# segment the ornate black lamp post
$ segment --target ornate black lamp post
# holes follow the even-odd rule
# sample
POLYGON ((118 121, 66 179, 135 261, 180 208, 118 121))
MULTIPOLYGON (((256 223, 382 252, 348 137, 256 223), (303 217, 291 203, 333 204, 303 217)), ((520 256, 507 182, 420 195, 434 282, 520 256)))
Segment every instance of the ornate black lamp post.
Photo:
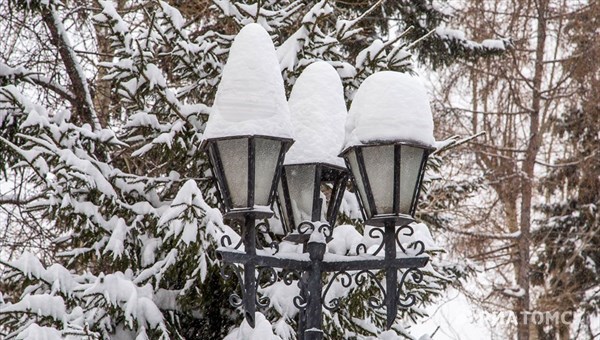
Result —
MULTIPOLYGON (((411 271, 417 283, 423 279, 419 269, 428 263, 423 243, 419 241, 412 243, 415 250, 410 256, 398 238, 403 235, 411 235, 412 229, 408 224, 412 222, 427 157, 432 148, 428 138, 431 115, 427 104, 423 119, 415 118, 417 125, 399 120, 411 128, 407 133, 398 135, 396 125, 392 132, 381 136, 364 133, 373 130, 374 124, 362 124, 378 116, 389 117, 405 107, 401 99, 381 108, 377 103, 383 100, 372 93, 387 92, 393 100, 398 93, 419 85, 400 73, 389 72, 369 77, 357 92, 348 117, 347 132, 343 156, 354 178, 354 185, 358 192, 366 223, 376 226, 368 235, 384 239, 376 251, 367 253, 367 247, 362 244, 356 248, 357 256, 341 256, 326 253, 326 244, 331 238, 333 225, 346 186, 347 172, 338 158, 312 157, 321 150, 310 146, 317 138, 302 136, 304 129, 293 128, 299 139, 298 153, 293 149, 283 158, 292 141, 288 110, 283 92, 283 86, 273 47, 268 35, 258 24, 250 24, 241 31, 233 45, 207 126, 203 146, 208 153, 221 197, 226 218, 240 221, 242 238, 236 246, 228 236, 223 237, 218 254, 239 279, 243 297, 233 294, 229 301, 235 306, 244 308, 246 321, 253 327, 256 305, 267 308, 269 299, 256 297, 257 279, 272 284, 281 278, 290 285, 289 272, 299 278, 300 296, 294 298, 294 305, 301 310, 299 339, 322 339, 322 307, 333 310, 339 306, 339 298, 324 304, 324 297, 337 277, 346 288, 353 281, 360 286, 372 279, 380 289, 382 297, 369 299, 369 306, 376 308, 385 308, 387 315, 387 329, 391 327, 397 316, 398 307, 409 307, 417 301, 414 295, 404 292, 402 286, 411 271), (278 252, 262 248, 256 241, 256 228, 263 234, 269 229, 255 225, 255 220, 269 217, 273 214, 270 208, 276 188, 287 241, 304 244, 305 254, 278 252), (386 283, 384 288, 373 271, 386 270, 386 283), (324 290, 322 273, 333 272, 324 290), (397 246, 405 253, 397 257, 397 246), (296 157, 308 150, 308 157, 296 157), (406 269, 399 281, 399 269, 406 269), (237 105, 246 100, 253 105, 237 105), (260 70, 262 74, 252 74, 252 70, 260 70), (365 107, 375 116, 365 114, 365 107), (385 256, 378 255, 383 248, 385 256), (236 110, 245 112, 241 116, 236 110), (241 47, 253 49, 244 51, 241 47)), ((298 91, 300 97, 309 96, 308 103, 321 104, 319 95, 298 91)), ((307 68, 326 73, 328 65, 318 63, 307 68)), ((384 118, 381 122, 384 130, 394 125, 384 118)), ((338 151, 341 140, 322 144, 323 149, 332 142, 338 151)), ((423 106, 416 105, 412 110, 423 111, 423 106)), ((232 277, 222 271, 224 278, 232 277)), ((391 117, 396 124, 399 117, 391 117)))
POLYGON ((208 152, 213 173, 216 179, 224 211, 224 218, 237 221, 241 224, 241 240, 245 251, 248 256, 244 263, 244 301, 231 301, 237 305, 243 304, 246 320, 254 328, 256 285, 256 230, 255 221, 271 217, 274 213, 271 209, 285 154, 293 142, 291 138, 291 129, 282 79, 277 68, 265 69, 264 65, 277 65, 274 48, 268 35, 258 24, 246 26, 237 36, 231 48, 228 63, 224 70, 211 115, 207 123, 202 148, 208 152), (256 49, 257 53, 247 53, 248 44, 256 49), (266 94, 275 98, 261 98, 266 94))
MULTIPOLYGON (((389 72, 381 72, 370 77, 362 84, 354 99, 349 118, 350 123, 349 133, 346 137, 346 146, 342 154, 351 173, 366 224, 380 227, 384 229, 372 229, 371 233, 378 231, 383 237, 383 242, 375 252, 376 255, 383 247, 385 259, 390 261, 396 258, 398 234, 401 230, 407 230, 410 235, 415 231, 408 225, 414 221, 414 215, 428 156, 433 150, 433 124, 430 110, 423 85, 419 81, 401 73, 389 72), (370 119, 366 127, 360 124, 370 119), (397 115, 400 110, 400 117, 389 119, 397 115), (382 121, 381 125, 377 126, 378 119, 382 121)), ((389 266, 386 270, 386 291, 385 304, 387 311, 387 328, 391 327, 395 319, 398 306, 398 269, 389 266)), ((419 253, 424 250, 422 242, 419 253)))
POLYGON ((342 146, 344 135, 344 123, 347 113, 343 95, 343 87, 338 74, 333 67, 325 62, 315 62, 307 67, 297 80, 290 95, 289 104, 296 143, 290 149, 286 156, 278 192, 278 202, 286 234, 285 241, 304 244, 304 252, 309 253, 312 264, 311 269, 303 274, 299 283, 301 300, 306 301, 306 306, 300 310, 298 333, 298 339, 322 338, 322 264, 325 252, 325 243, 331 235, 331 228, 334 224, 347 186, 348 172, 343 161, 337 154, 342 146), (316 228, 323 230, 325 239, 320 242, 309 239, 316 228), (320 223, 318 228, 314 223, 320 223))

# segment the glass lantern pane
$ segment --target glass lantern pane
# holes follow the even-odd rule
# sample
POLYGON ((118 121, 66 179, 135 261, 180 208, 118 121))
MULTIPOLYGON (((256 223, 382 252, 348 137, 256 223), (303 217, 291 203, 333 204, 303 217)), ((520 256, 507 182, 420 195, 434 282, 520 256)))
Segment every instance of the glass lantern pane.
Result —
POLYGON ((392 214, 394 211, 393 207, 394 181, 394 145, 386 145, 384 146, 377 146, 365 147, 362 149, 363 157, 374 201, 377 214, 392 214))
POLYGON ((420 148, 405 145, 401 146, 400 183, 399 212, 407 215, 411 215, 411 207, 414 199, 415 191, 419 176, 422 158, 424 150, 420 148))
POLYGON ((313 200, 314 196, 315 165, 289 165, 285 167, 286 175, 290 197, 290 203, 292 208, 294 221, 297 224, 307 220, 312 221, 313 200))
POLYGON ((277 203, 280 209, 281 213, 284 227, 286 228, 285 233, 289 232, 290 230, 288 229, 295 228, 293 227, 288 214, 288 207, 286 204, 285 200, 285 196, 283 188, 283 180, 278 181, 278 201, 277 203))
POLYGON ((255 138, 255 191, 254 204, 257 205, 266 206, 270 205, 269 198, 273 185, 273 183, 277 168, 277 164, 281 151, 281 141, 263 138, 255 138))
POLYGON ((233 203, 233 208, 242 208, 247 207, 248 187, 248 139, 244 138, 239 138, 235 139, 217 140, 217 145, 221 159, 227 187, 233 203))
POLYGON ((367 218, 371 218, 371 209, 365 190, 363 179, 361 175, 358 163, 355 148, 347 153, 347 158, 349 162, 350 170, 356 184, 358 192, 360 196, 361 201, 365 210, 365 214, 367 218))

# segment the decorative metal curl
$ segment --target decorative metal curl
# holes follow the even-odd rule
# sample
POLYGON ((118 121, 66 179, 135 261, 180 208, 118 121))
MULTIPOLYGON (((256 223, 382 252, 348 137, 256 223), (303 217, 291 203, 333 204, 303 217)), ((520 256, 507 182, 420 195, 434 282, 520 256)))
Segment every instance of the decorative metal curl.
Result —
POLYGON ((367 252, 367 248, 365 244, 363 243, 359 243, 356 247, 356 253, 357 255, 364 254, 367 252), (362 249, 362 253, 361 251, 362 249))
POLYGON ((342 300, 338 297, 332 299, 327 303, 325 302, 325 298, 328 292, 332 286, 338 276, 340 276, 340 282, 344 288, 348 288, 352 283, 352 276, 345 271, 341 271, 335 273, 330 280, 323 293, 323 306, 328 310, 334 312, 339 308, 341 301, 342 300))
MULTIPOLYGON (((408 231, 404 233, 403 232, 402 236, 412 236, 414 233, 414 229, 409 225, 404 225, 406 226, 402 226, 396 230, 395 239, 396 237, 396 242, 397 244, 404 254, 407 254, 407 252, 403 245, 401 244, 400 237, 400 232, 403 230, 408 231)), ((408 246, 416 250, 419 246, 419 250, 415 256, 419 256, 425 252, 425 246, 423 242, 419 240, 415 241, 408 246)))
POLYGON ((330 225, 326 223, 323 223, 319 226, 318 231, 324 235, 326 239, 332 237, 333 231, 330 225))
POLYGON ((257 306, 261 308, 266 308, 270 306, 270 298, 266 296, 262 296, 256 295, 255 300, 257 306))
MULTIPOLYGON (((228 263, 224 263, 220 270, 221 277, 225 280, 231 280, 235 274, 238 280, 238 284, 243 292, 243 282, 242 275, 241 271, 239 267, 233 264, 228 263), (226 272, 226 269, 231 269, 232 274, 226 272)), ((237 293, 232 293, 228 299, 230 304, 235 308, 243 306, 243 300, 237 293)))
POLYGON ((298 309, 301 310, 305 309, 308 303, 308 298, 303 297, 302 295, 297 295, 299 296, 294 296, 293 301, 294 306, 298 309))
MULTIPOLYGON (((221 246, 227 248, 232 248, 230 247, 233 243, 230 236, 228 235, 223 235, 220 240, 220 242, 221 246)), ((239 249, 243 242, 243 240, 241 237, 239 241, 232 249, 236 250, 239 249)))
POLYGON ((402 287, 405 286, 408 274, 412 272, 412 278, 414 283, 418 284, 422 282, 424 277, 422 271, 418 268, 408 268, 403 274, 400 281, 400 284, 398 288, 398 305, 402 308, 408 308, 412 306, 416 303, 416 295, 412 293, 403 293, 402 287), (402 298, 401 295, 405 295, 405 298, 402 298))
POLYGON ((283 269, 282 273, 283 283, 289 286, 293 283, 301 278, 301 274, 297 271, 295 270, 283 269))
POLYGON ((414 256, 417 256, 422 255, 425 251, 425 246, 423 241, 419 240, 416 241, 409 245, 409 247, 415 249, 416 251, 417 247, 421 248, 419 250, 414 256))
MULTIPOLYGON (((263 289, 272 285, 276 283, 278 278, 277 271, 271 267, 266 266, 264 267, 258 267, 257 281, 258 285, 263 289), (262 278, 266 278, 266 281, 260 279, 262 278)), ((270 304, 270 298, 266 296, 259 297, 257 294, 256 299, 256 304, 260 307, 267 308, 270 304)))
POLYGON ((273 255, 279 252, 279 246, 278 242, 274 241, 271 236, 271 232, 270 225, 265 221, 256 224, 256 241, 257 249, 262 249, 266 247, 270 248, 274 250, 273 255), (265 242, 265 244, 263 247, 260 235, 262 235, 265 242))
POLYGON ((313 232, 315 228, 314 224, 312 222, 308 221, 304 221, 300 223, 297 228, 299 234, 308 234, 313 232))
MULTIPOLYGON (((297 230, 299 234, 309 234, 315 231, 315 222, 307 221, 303 221, 298 225, 297 230)), ((332 237, 333 231, 331 227, 328 223, 321 223, 318 228, 317 230, 321 233, 327 238, 328 238, 332 237)))
MULTIPOLYGON (((372 238, 377 239, 381 238, 383 240, 382 241, 372 255, 377 255, 384 247, 383 236, 384 238, 384 230, 381 228, 373 228, 369 230, 369 237, 372 238), (380 233, 382 235, 376 235, 376 233, 380 233)), ((361 243, 357 245, 356 250, 356 254, 359 255, 361 254, 361 250, 363 250, 362 254, 364 254, 367 252, 367 248, 365 244, 361 243)))
POLYGON ((262 289, 272 285, 277 282, 277 272, 274 268, 270 267, 261 267, 257 268, 257 272, 258 270, 257 282, 261 282, 261 278, 267 277, 267 280, 262 283, 264 284, 261 284, 262 289))
POLYGON ((383 308, 386 298, 386 293, 384 288, 380 281, 377 277, 375 273, 374 273, 369 270, 363 270, 355 274, 355 283, 359 286, 364 286, 369 278, 375 282, 377 287, 381 293, 382 297, 381 300, 373 296, 368 298, 368 303, 370 307, 374 309, 378 309, 383 308))

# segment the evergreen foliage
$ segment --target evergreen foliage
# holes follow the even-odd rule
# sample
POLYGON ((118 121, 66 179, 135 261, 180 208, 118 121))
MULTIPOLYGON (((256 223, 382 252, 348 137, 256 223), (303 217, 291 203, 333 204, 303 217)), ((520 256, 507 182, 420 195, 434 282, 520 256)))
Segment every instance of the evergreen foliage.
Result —
MULTIPOLYGON (((236 32, 246 23, 258 22, 273 35, 288 91, 303 68, 315 60, 324 59, 336 67, 346 86, 348 101, 362 80, 374 72, 385 69, 411 71, 410 51, 423 48, 431 59, 446 60, 437 47, 440 43, 452 51, 453 39, 415 42, 443 19, 418 20, 436 13, 433 7, 408 3, 380 6, 381 1, 365 7, 333 2, 275 1, 253 2, 214 0, 200 18, 185 14, 163 1, 100 1, 92 7, 79 7, 71 11, 67 3, 51 1, 16 2, 0 5, 6 19, 2 27, 16 48, 0 60, 0 164, 5 179, 18 179, 14 197, 1 196, 3 205, 14 207, 26 217, 7 219, 7 230, 23 229, 35 234, 42 230, 41 247, 25 242, 32 252, 11 256, 2 252, 0 283, 0 336, 9 339, 40 333, 50 339, 65 337, 97 339, 119 336, 138 339, 197 338, 222 338, 241 321, 240 314, 226 303, 226 298, 235 288, 235 282, 221 279, 215 250, 222 235, 240 239, 235 230, 222 219, 206 158, 199 148, 203 130, 230 45, 236 32), (384 23, 365 37, 366 18, 382 12, 407 18, 406 24, 419 26, 396 39, 385 41, 379 37, 384 23), (27 31, 21 35, 12 31, 20 29, 27 31), (39 48, 35 55, 27 52, 39 48)), ((326 315, 326 332, 334 338, 360 334, 375 335, 382 329, 383 315, 365 308, 364 298, 371 293, 350 286, 348 304, 338 313, 326 315)), ((423 314, 422 305, 431 302, 451 281, 457 272, 450 266, 435 261, 426 268, 424 283, 411 285, 419 302, 399 317, 416 319, 423 314)), ((294 319, 273 307, 267 315, 281 338, 293 338, 294 319)), ((350 200, 341 219, 364 229, 350 200)), ((485 49, 479 47, 471 50, 475 55, 485 49)), ((407 330, 399 328, 400 333, 410 338, 407 330)), ((441 250, 430 249, 432 257, 441 250)))

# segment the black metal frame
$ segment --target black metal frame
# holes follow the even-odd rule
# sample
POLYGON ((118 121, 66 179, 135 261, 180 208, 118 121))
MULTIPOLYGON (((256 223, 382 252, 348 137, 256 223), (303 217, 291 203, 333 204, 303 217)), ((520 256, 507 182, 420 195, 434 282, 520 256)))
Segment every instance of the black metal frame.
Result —
MULTIPOLYGON (((382 243, 377 252, 373 254, 358 254, 354 256, 346 256, 341 261, 339 255, 325 254, 326 243, 310 242, 306 243, 306 254, 300 259, 295 253, 287 257, 285 253, 278 253, 278 245, 269 243, 270 248, 275 250, 270 254, 264 250, 257 254, 257 246, 253 215, 247 215, 242 227, 242 241, 233 247, 229 236, 223 237, 217 252, 221 260, 225 262, 222 272, 223 278, 230 279, 231 275, 225 274, 225 268, 231 268, 238 278, 238 283, 243 297, 235 293, 230 296, 229 301, 235 307, 243 307, 247 322, 254 328, 254 314, 257 305, 264 308, 269 306, 269 298, 257 296, 257 270, 259 280, 265 271, 269 273, 269 277, 262 288, 275 283, 279 277, 274 268, 284 269, 280 276, 287 285, 297 282, 300 287, 300 295, 293 298, 294 304, 300 311, 298 339, 323 339, 322 322, 322 307, 334 312, 340 305, 341 301, 337 298, 327 302, 324 299, 336 278, 342 277, 344 287, 349 288, 353 276, 357 285, 361 286, 366 284, 365 276, 369 277, 380 290, 381 300, 374 297, 369 298, 369 307, 376 309, 386 308, 386 328, 390 329, 394 323, 399 308, 409 308, 417 302, 416 296, 406 291, 404 287, 409 273, 413 272, 413 280, 418 284, 424 277, 419 268, 426 266, 429 260, 421 241, 419 251, 411 256, 407 256, 405 248, 401 246, 400 236, 411 236, 415 231, 408 225, 397 229, 393 221, 388 221, 381 232, 383 237, 382 243), (385 270, 385 286, 380 283, 374 271, 385 270), (323 290, 322 276, 326 273, 334 274, 323 290), (396 243, 404 253, 399 257, 396 250, 396 243), (398 282, 398 270, 406 270, 398 282), (384 258, 378 255, 380 249, 385 249, 384 258), (236 264, 244 265, 243 275, 236 264), (245 248, 243 252, 238 249, 242 242, 245 248), (296 276, 297 280, 290 278, 290 274, 296 276), (401 234, 402 229, 408 232, 401 234)), ((298 229, 300 233, 310 234, 316 232, 323 233, 326 238, 331 238, 332 231, 330 226, 326 224, 316 225, 308 221, 302 223, 307 227, 298 229)), ((263 228, 262 232, 269 233, 268 228, 263 228)))
POLYGON ((282 223, 286 234, 296 230, 303 221, 295 221, 288 182, 288 171, 291 167, 308 166, 315 166, 315 175, 313 193, 312 212, 311 221, 320 221, 322 212, 320 201, 321 185, 326 182, 333 182, 333 186, 329 203, 325 213, 326 221, 330 224, 334 226, 349 176, 349 171, 345 168, 325 163, 299 163, 297 164, 288 164, 284 165, 281 173, 280 182, 281 188, 283 192, 283 197, 276 191, 279 214, 282 218, 282 223))
MULTIPOLYGON (((351 173, 353 172, 348 158, 348 154, 353 151, 356 157, 359 173, 361 178, 368 203, 368 210, 361 195, 357 193, 357 198, 366 224, 377 226, 383 226, 389 221, 393 221, 398 225, 406 225, 414 221, 414 216, 420 192, 428 156, 436 149, 428 145, 413 142, 399 141, 388 142, 382 141, 375 141, 368 144, 352 146, 344 150, 340 156, 344 157, 347 166, 351 173), (363 148, 372 147, 379 146, 394 146, 394 161, 393 210, 392 214, 377 213, 375 201, 371 188, 370 180, 367 171, 363 155, 363 148), (399 165, 402 161, 401 146, 407 146, 422 149, 423 151, 417 179, 412 198, 410 212, 409 216, 400 212, 400 190, 401 186, 399 173, 400 169, 399 165)), ((351 179, 354 189, 359 190, 356 180, 352 174, 351 179)))
POLYGON ((208 139, 203 141, 200 148, 208 153, 212 169, 225 211, 224 217, 230 219, 239 219, 248 214, 261 218, 267 218, 273 215, 273 212, 256 210, 254 207, 255 185, 256 176, 255 169, 256 162, 255 158, 256 144, 256 139, 268 139, 277 141, 281 143, 281 147, 277 161, 276 168, 269 193, 268 198, 268 206, 272 205, 280 175, 286 151, 293 145, 293 139, 276 137, 263 135, 243 135, 241 136, 232 136, 208 139), (248 144, 247 148, 248 152, 247 158, 248 172, 247 196, 246 207, 234 207, 231 195, 231 189, 228 184, 223 165, 219 149, 217 145, 219 141, 247 139, 248 144))
MULTIPOLYGON (((273 242, 264 247, 257 242, 257 232, 265 234, 269 233, 268 225, 263 222, 256 226, 256 221, 271 216, 268 212, 250 206, 245 209, 237 209, 233 206, 216 142, 223 139, 248 138, 248 203, 254 203, 254 138, 268 138, 283 141, 269 197, 271 203, 280 175, 287 185, 283 185, 286 207, 291 207, 289 200, 289 189, 282 166, 284 154, 291 144, 291 140, 262 136, 237 136, 209 140, 201 146, 209 151, 211 162, 226 213, 225 217, 239 222, 241 229, 241 240, 234 246, 230 236, 223 236, 217 252, 225 264, 222 268, 222 276, 227 279, 233 277, 225 271, 229 268, 237 276, 242 296, 233 293, 228 301, 235 307, 243 307, 245 318, 251 327, 255 326, 254 315, 257 307, 269 307, 268 298, 257 296, 257 286, 264 282, 264 275, 268 274, 266 285, 274 284, 280 276, 287 285, 297 281, 301 294, 293 299, 295 305, 300 311, 298 338, 305 340, 323 340, 322 321, 322 307, 334 311, 341 303, 338 298, 324 304, 324 299, 334 280, 339 277, 344 287, 349 287, 353 277, 356 284, 360 286, 372 280, 381 292, 382 299, 371 297, 368 304, 372 308, 386 308, 386 326, 389 330, 395 321, 399 308, 408 308, 417 302, 416 296, 405 291, 403 287, 410 272, 415 283, 422 282, 423 274, 420 270, 429 261, 423 242, 417 241, 410 245, 415 251, 410 255, 400 241, 400 236, 413 236, 414 230, 408 224, 413 221, 412 216, 408 216, 399 213, 398 190, 398 166, 394 170, 394 214, 377 214, 374 209, 365 223, 382 227, 370 230, 369 236, 383 239, 375 253, 366 254, 366 245, 357 246, 356 255, 341 258, 326 253, 326 242, 332 239, 332 229, 329 224, 316 224, 310 221, 302 221, 296 228, 295 233, 300 235, 300 240, 305 242, 305 253, 300 258, 278 253, 278 244, 273 242), (310 242, 311 233, 323 233, 324 242, 310 242), (373 271, 385 270, 385 287, 373 271), (334 273, 323 291, 323 278, 324 273, 334 273), (405 270, 399 281, 398 272, 401 268, 405 270), (283 272, 279 276, 275 268, 282 268, 283 272), (402 250, 402 256, 398 257, 397 246, 402 250), (273 249, 272 254, 266 251, 266 247, 273 249), (244 252, 238 249, 244 244, 244 252), (378 254, 384 249, 384 257, 378 254), (243 265, 243 272, 237 265, 243 265)), ((395 164, 401 160, 400 146, 405 145, 416 146, 425 149, 423 155, 411 207, 411 215, 414 213, 427 158, 432 148, 408 143, 396 142, 394 151, 395 164)), ((366 187, 367 198, 375 210, 374 200, 370 187, 360 147, 356 146, 346 150, 357 148, 357 162, 366 187)), ((345 188, 345 180, 341 180, 338 188, 334 188, 331 199, 335 199, 331 212, 326 214, 332 225, 345 188)), ((315 172, 315 187, 313 199, 313 208, 318 201, 323 168, 318 163, 315 172)), ((357 195, 364 215, 367 215, 360 195, 357 195)), ((312 217, 316 220, 320 219, 320 212, 312 211, 312 217)), ((292 210, 287 213, 293 218, 292 210)))

